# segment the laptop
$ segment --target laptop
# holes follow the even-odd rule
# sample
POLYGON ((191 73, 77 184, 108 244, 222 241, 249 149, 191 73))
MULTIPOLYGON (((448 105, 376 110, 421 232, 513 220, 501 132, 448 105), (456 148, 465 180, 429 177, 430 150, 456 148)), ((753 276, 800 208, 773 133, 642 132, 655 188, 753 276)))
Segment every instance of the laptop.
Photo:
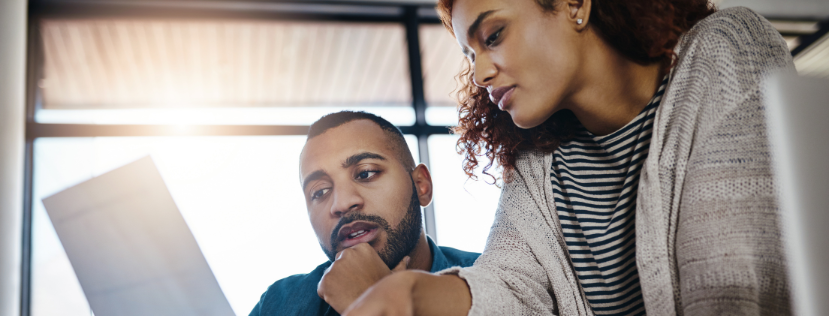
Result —
POLYGON ((797 315, 825 315, 829 308, 829 258, 829 163, 829 80, 800 77, 793 74, 777 74, 767 82, 768 96, 766 101, 769 135, 781 197, 781 212, 792 290, 793 306, 797 315))
POLYGON ((43 199, 46 210, 70 261, 93 313, 97 316, 174 316, 235 316, 196 241, 180 213, 152 159, 148 156, 43 199))

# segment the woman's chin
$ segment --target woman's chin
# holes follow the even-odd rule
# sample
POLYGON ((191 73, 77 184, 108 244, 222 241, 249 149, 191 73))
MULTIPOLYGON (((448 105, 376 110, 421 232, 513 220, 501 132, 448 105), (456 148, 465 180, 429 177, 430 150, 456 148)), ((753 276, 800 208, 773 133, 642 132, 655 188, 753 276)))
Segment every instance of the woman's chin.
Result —
POLYGON ((521 113, 514 113, 510 112, 513 121, 516 126, 522 129, 530 129, 535 127, 539 125, 545 121, 537 118, 532 116, 528 117, 521 116, 521 113))
POLYGON ((530 129, 538 126, 544 123, 548 119, 558 110, 556 107, 544 107, 546 106, 531 103, 529 104, 525 103, 518 106, 514 102, 507 110, 511 117, 514 124, 521 129, 530 129))

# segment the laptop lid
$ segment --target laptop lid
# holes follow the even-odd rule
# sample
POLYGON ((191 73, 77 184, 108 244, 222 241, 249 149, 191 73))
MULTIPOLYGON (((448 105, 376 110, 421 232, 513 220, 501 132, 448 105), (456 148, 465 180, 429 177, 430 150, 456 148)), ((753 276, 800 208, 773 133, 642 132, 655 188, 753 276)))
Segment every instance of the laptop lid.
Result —
POLYGON ((196 315, 203 316, 234 316, 233 312, 191 232, 177 208, 152 159, 148 156, 43 199, 44 205, 65 250, 91 308, 96 316, 196 315))

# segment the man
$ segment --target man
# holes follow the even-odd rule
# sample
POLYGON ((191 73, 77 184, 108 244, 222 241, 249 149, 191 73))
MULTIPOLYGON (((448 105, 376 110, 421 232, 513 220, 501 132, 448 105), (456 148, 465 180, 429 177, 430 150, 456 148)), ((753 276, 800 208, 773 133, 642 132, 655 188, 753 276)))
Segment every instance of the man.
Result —
POLYGON ((324 116, 312 125, 300 158, 300 177, 310 221, 322 248, 330 260, 307 274, 287 277, 272 284, 251 312, 250 316, 279 315, 339 315, 371 285, 395 271, 406 269, 415 269, 434 272, 455 266, 471 266, 479 254, 438 246, 426 236, 422 227, 421 207, 430 204, 432 196, 432 186, 430 173, 424 164, 416 165, 400 130, 386 120, 369 113, 344 111, 324 116))

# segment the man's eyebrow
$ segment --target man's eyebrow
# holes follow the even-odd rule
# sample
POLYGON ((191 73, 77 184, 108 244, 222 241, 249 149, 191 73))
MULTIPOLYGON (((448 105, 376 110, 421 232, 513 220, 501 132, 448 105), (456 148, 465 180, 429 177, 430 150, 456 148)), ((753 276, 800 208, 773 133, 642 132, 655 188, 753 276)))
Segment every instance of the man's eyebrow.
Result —
POLYGON ((327 176, 326 172, 322 170, 318 170, 313 172, 309 175, 304 178, 302 182, 302 188, 304 192, 306 188, 309 183, 313 181, 327 176))
POLYGON ((386 158, 378 154, 369 152, 364 152, 353 155, 349 157, 343 162, 342 167, 347 168, 351 167, 355 165, 361 161, 367 159, 371 159, 386 160, 386 158))
MULTIPOLYGON (((342 167, 344 168, 348 168, 355 165, 361 161, 367 159, 371 159, 386 160, 386 158, 378 154, 369 152, 364 152, 362 153, 356 154, 349 157, 343 162, 342 167)), ((322 170, 318 170, 313 172, 307 176, 302 180, 302 188, 304 192, 309 183, 315 180, 328 176, 326 172, 322 170)))
POLYGON ((484 19, 490 15, 499 10, 491 10, 480 13, 476 19, 470 26, 468 29, 467 34, 468 38, 472 38, 477 31, 480 26, 480 25, 484 19))

